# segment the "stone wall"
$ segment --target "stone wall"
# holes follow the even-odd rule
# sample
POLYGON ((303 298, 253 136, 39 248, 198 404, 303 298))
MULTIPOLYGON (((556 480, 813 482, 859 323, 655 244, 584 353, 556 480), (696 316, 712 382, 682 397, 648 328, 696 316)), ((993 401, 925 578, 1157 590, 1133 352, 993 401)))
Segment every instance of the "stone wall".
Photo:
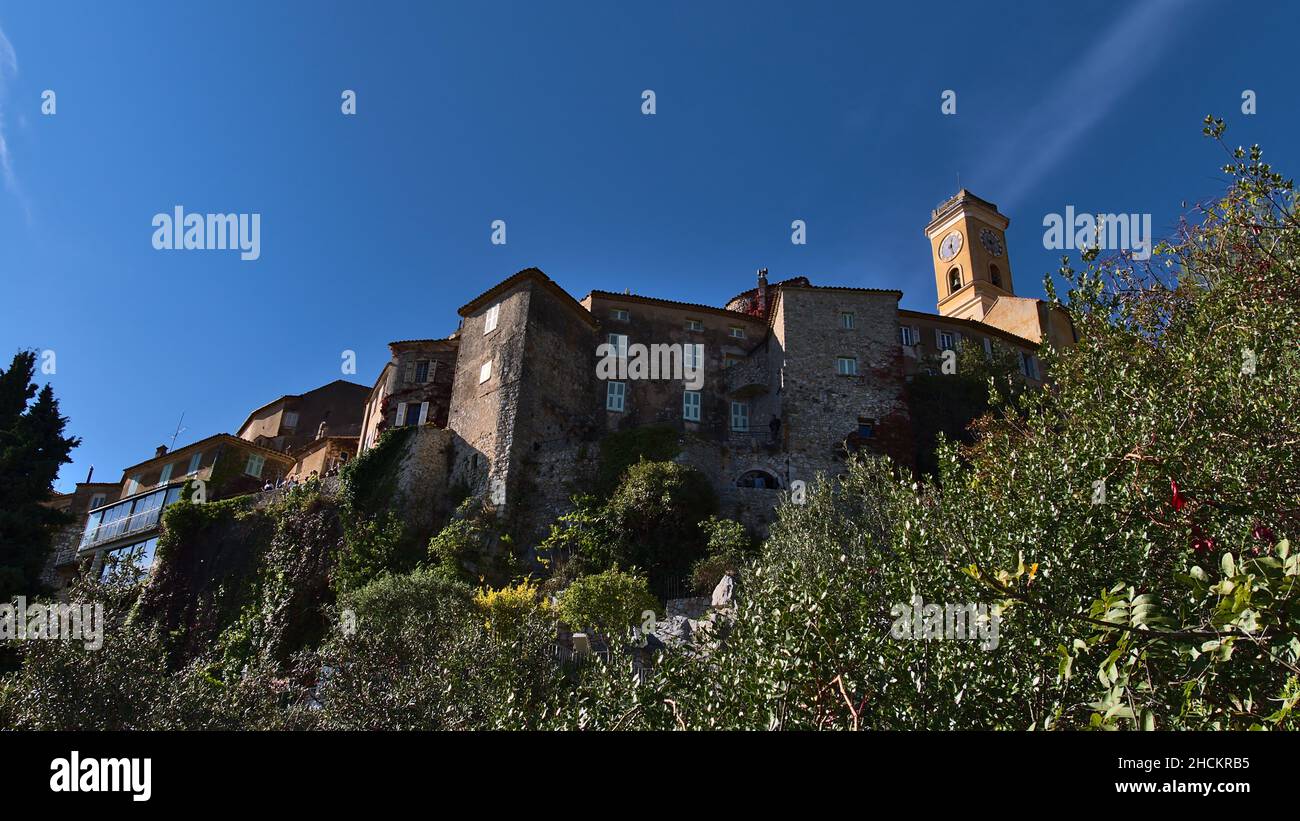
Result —
POLYGON ((581 308, 534 282, 530 300, 518 397, 524 409, 517 420, 511 455, 515 469, 507 492, 515 494, 509 509, 515 538, 523 545, 534 545, 548 534, 550 523, 571 507, 570 498, 594 471, 597 457, 595 416, 592 410, 596 392, 595 363, 596 338, 594 324, 581 308))
POLYGON ((449 424, 458 436, 451 479, 492 503, 521 547, 534 544, 547 533, 549 523, 568 508, 574 480, 593 468, 595 455, 592 409, 595 377, 595 326, 580 306, 556 293, 540 272, 517 279, 513 286, 470 310, 464 318, 449 424), (497 326, 485 334, 486 318, 496 305, 497 326), (490 376, 481 381, 483 364, 491 361, 490 376))
POLYGON ((451 481, 463 484, 475 495, 490 497, 494 480, 506 487, 523 364, 523 349, 531 290, 526 280, 489 304, 485 304, 463 318, 457 369, 454 377, 448 425, 458 436, 451 481), (496 328, 485 334, 486 315, 495 305, 497 313, 496 328), (487 378, 481 380, 484 364, 491 366, 487 378))
POLYGON ((778 318, 781 365, 783 435, 791 462, 791 479, 813 480, 818 474, 836 475, 842 472, 846 444, 884 452, 905 465, 913 461, 911 424, 905 400, 897 308, 898 292, 843 288, 787 287, 781 290, 778 318), (874 436, 867 440, 857 440, 858 418, 874 419, 874 436), (855 357, 857 374, 838 374, 837 358, 855 357), (853 313, 853 328, 843 328, 842 313, 853 313))
POLYGON ((444 525, 452 512, 452 495, 450 491, 451 461, 454 451, 455 436, 451 431, 431 425, 417 427, 407 441, 406 452, 399 466, 397 493, 404 519, 419 532, 431 535, 444 525))
POLYGON ((700 421, 684 420, 683 407, 684 380, 661 372, 660 379, 623 380, 626 387, 624 411, 606 410, 606 385, 602 382, 595 397, 594 411, 602 418, 604 430, 612 431, 650 425, 665 424, 687 433, 722 441, 727 438, 730 421, 730 398, 725 363, 736 362, 732 367, 743 367, 752 352, 761 345, 766 329, 765 323, 756 317, 713 308, 595 292, 585 302, 600 326, 598 342, 605 343, 610 334, 626 335, 629 345, 702 345, 704 355, 700 421), (744 338, 733 337, 731 328, 743 328, 744 338), (699 322, 701 330, 688 329, 688 320, 699 322), (627 311, 627 319, 616 319, 615 311, 627 311))

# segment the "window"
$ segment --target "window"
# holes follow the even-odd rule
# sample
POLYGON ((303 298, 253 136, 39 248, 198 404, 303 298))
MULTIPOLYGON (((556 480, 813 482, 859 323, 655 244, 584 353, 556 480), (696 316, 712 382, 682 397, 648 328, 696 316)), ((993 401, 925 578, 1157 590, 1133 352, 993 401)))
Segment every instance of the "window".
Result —
POLYGON ((919 341, 919 335, 917 331, 914 327, 906 326, 900 326, 900 340, 902 345, 909 347, 917 345, 919 341))
POLYGON ((729 368, 741 361, 741 358, 729 354, 724 356, 723 365, 724 368, 729 368))
POLYGON ((840 317, 840 327, 843 329, 850 330, 854 329, 855 316, 853 312, 841 312, 840 317))
POLYGON ((174 468, 174 464, 166 464, 163 468, 160 474, 158 485, 166 485, 171 479, 174 468))
POLYGON ((418 404, 414 403, 407 404, 404 425, 418 425, 422 424, 427 415, 428 402, 418 404))
POLYGON ((127 484, 126 495, 129 496, 135 493, 140 489, 142 480, 142 475, 138 474, 129 478, 127 484))
POLYGON ((858 422, 857 433, 860 438, 874 438, 874 432, 876 420, 872 418, 862 417, 858 417, 858 422))
POLYGON ((179 500, 182 487, 174 485, 165 490, 159 490, 108 506, 89 514, 81 542, 82 547, 105 543, 133 533, 144 531, 156 526, 163 509, 179 500))
POLYGON ((197 452, 192 455, 188 466, 186 476, 192 476, 198 472, 202 458, 202 452, 197 452))
POLYGON ((629 321, 629 312, 625 309, 611 309, 611 317, 615 320, 625 322, 629 321))
POLYGON ((614 349, 615 355, 619 358, 626 358, 628 346, 628 336, 623 334, 608 334, 608 342, 614 349))
POLYGON ((985 336, 982 341, 986 357, 987 360, 991 360, 993 355, 991 339, 985 336))
POLYGON ((260 478, 265 462, 265 456, 258 454, 249 454, 245 468, 245 474, 260 478))
POLYGON ((729 336, 733 338, 743 339, 747 336, 744 327, 740 326, 731 326, 729 329, 729 336))
POLYGON ((956 336, 953 332, 941 330, 937 332, 937 340, 938 348, 942 351, 957 351, 957 345, 956 336))
POLYGON ((414 381, 417 383, 423 383, 428 381, 429 371, 429 361, 425 360, 415 362, 414 381))
POLYGON ((990 273, 990 280, 992 284, 998 287, 1002 287, 1002 281, 1000 269, 995 265, 990 265, 989 269, 990 273))
POLYGON ((695 319, 691 319, 687 318, 685 322, 687 331, 704 331, 704 326, 702 321, 695 319))
POLYGON ((1020 352, 1020 364, 1022 373, 1027 377, 1033 379, 1038 379, 1038 371, 1036 357, 1031 354, 1020 352))
POLYGON ((962 276, 959 268, 953 267, 948 273, 950 293, 954 293, 962 287, 962 276))
POLYGON ((299 414, 295 411, 286 410, 283 417, 282 427, 292 430, 297 427, 299 420, 299 414))
POLYGON ((90 509, 94 509, 103 506, 106 502, 106 495, 101 493, 93 495, 90 501, 90 509))
POLYGON ((143 581, 152 566, 157 546, 157 537, 148 540, 111 551, 105 555, 100 576, 102 582, 133 584, 143 581))
POLYGON ((697 391, 684 391, 683 398, 683 419, 696 422, 700 421, 701 415, 701 394, 697 391))
POLYGON ((497 328, 500 304, 499 303, 489 308, 485 317, 484 331, 484 335, 492 332, 497 328))
POLYGON ((697 370, 703 367, 704 363, 703 352, 703 344, 693 344, 689 343, 684 345, 684 368, 687 370, 697 370))
POLYGON ((731 430, 738 432, 749 432, 749 408, 747 403, 743 402, 733 401, 731 404, 731 430))
POLYGON ((480 384, 487 382, 491 378, 492 372, 492 361, 488 360, 481 365, 480 372, 480 378, 479 380, 480 384))
POLYGON ((857 361, 855 357, 837 357, 837 374, 844 375, 853 376, 857 374, 857 361))
POLYGON ((607 383, 607 390, 606 409, 610 411, 623 412, 625 408, 626 384, 622 382, 612 381, 607 383))

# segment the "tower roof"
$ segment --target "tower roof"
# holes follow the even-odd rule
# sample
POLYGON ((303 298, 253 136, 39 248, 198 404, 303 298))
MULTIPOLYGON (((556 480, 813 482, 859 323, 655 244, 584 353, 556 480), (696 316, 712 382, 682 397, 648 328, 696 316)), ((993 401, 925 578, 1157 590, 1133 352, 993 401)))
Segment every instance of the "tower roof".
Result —
POLYGON ((999 211, 997 205, 975 195, 967 189, 963 188, 942 202, 932 210, 932 217, 925 230, 927 234, 940 224, 958 212, 964 210, 972 210, 986 212, 993 222, 1000 222, 1000 226, 1004 231, 1009 224, 1009 219, 999 211))

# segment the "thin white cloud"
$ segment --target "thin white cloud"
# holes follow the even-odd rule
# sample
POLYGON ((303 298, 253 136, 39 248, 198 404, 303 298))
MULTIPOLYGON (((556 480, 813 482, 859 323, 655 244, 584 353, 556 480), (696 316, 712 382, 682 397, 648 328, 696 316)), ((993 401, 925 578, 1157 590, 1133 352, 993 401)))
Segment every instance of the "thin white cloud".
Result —
POLYGON ((6 189, 17 198, 30 218, 30 208, 18 182, 13 166, 12 156, 7 141, 5 127, 5 119, 8 85, 18 72, 18 64, 15 50, 1 27, 0 29, 0 174, 3 178, 6 189))
POLYGON ((1186 21, 1191 6, 1174 5, 1156 0, 1130 6, 1082 56, 1041 101, 1016 122, 975 177, 975 184, 996 191, 998 204, 1010 208, 1039 183, 1087 133, 1110 114, 1152 68, 1172 43, 1179 23, 1186 21))

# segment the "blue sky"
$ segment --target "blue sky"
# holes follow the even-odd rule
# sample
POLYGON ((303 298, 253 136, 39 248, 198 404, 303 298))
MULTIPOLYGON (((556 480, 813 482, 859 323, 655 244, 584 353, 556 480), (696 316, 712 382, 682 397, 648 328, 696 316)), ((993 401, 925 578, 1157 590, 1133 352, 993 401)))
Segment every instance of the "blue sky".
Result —
POLYGON ((1018 291, 1036 297, 1060 253, 1043 249, 1042 216, 1065 209, 1152 213, 1157 235, 1173 227, 1183 203, 1220 193, 1222 154, 1199 133, 1205 113, 1226 117, 1232 142, 1260 142, 1284 170, 1295 170, 1300 107, 1293 85, 1296 5, 1264 3, 1253 22, 1207 3, 973 4, 911 3, 293 3, 43 2, 0 2, 0 355, 25 347, 55 351, 58 372, 48 377, 82 443, 57 485, 66 491, 94 465, 99 479, 112 480, 170 438, 182 411, 186 428, 176 444, 235 429, 254 406, 337 379, 343 350, 358 352, 357 382, 372 383, 394 339, 444 336, 456 328, 458 306, 516 270, 536 264, 578 298, 594 288, 721 304, 767 266, 775 279, 804 274, 819 283, 903 289, 903 307, 934 311, 934 283, 923 228, 933 207, 961 185, 994 202, 1013 220, 1007 238, 1018 291), (243 262, 235 251, 155 251, 152 218, 178 205, 195 212, 261 213, 261 257, 243 262), (790 244, 791 220, 807 221, 807 245, 790 244), (357 91, 357 115, 339 111, 343 88, 357 91), (508 244, 491 245, 489 225, 506 220, 508 244), (1243 89, 1257 92, 1258 114, 1240 113, 1243 89), (957 91, 957 115, 940 113, 943 90, 957 91), (43 90, 56 91, 57 114, 41 115, 43 90), (640 113, 644 89, 656 92, 657 114, 640 113))

